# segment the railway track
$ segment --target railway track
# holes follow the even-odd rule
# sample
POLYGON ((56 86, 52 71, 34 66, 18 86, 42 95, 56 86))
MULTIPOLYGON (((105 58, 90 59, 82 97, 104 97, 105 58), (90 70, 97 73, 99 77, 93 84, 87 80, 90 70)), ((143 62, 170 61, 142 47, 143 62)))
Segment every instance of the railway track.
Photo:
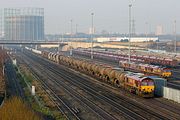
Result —
MULTIPOLYGON (((164 101, 154 98, 156 99, 152 99, 148 100, 149 102, 154 103, 154 104, 159 106, 160 107, 164 109, 164 111, 171 113, 170 114, 169 116, 173 117, 177 116, 176 118, 179 118, 179 116, 176 115, 179 115, 180 107, 180 105, 173 106, 166 101, 164 101), (169 110, 169 108, 171 108, 170 111, 169 110)), ((165 112, 163 113, 166 114, 165 112)))
POLYGON ((180 83, 168 82, 167 85, 172 88, 179 90, 180 90, 180 83))
POLYGON ((57 95, 56 95, 55 91, 48 86, 46 82, 45 82, 39 78, 39 74, 38 76, 37 74, 32 72, 35 77, 39 80, 40 80, 43 85, 45 89, 45 90, 49 90, 50 92, 51 93, 47 92, 49 95, 50 96, 53 98, 56 98, 55 102, 53 99, 53 101, 56 105, 57 107, 65 117, 65 118, 69 120, 74 119, 80 120, 80 119, 76 114, 74 111, 72 111, 70 107, 57 95), (63 104, 61 105, 59 105, 59 102, 63 104), (66 111, 71 111, 67 113, 66 111))
MULTIPOLYGON (((109 65, 113 67, 119 67, 119 63, 116 61, 107 60, 103 59, 95 58, 93 60, 89 59, 91 58, 86 56, 81 55, 73 54, 73 57, 87 60, 91 61, 94 61, 98 63, 105 64, 109 65)), ((180 72, 179 67, 180 69, 180 66, 176 67, 178 68, 173 68, 173 72, 179 74, 180 72)), ((180 79, 180 77, 178 74, 178 79, 180 79)))
POLYGON ((66 92, 67 92, 72 96, 73 96, 79 101, 85 105, 85 106, 89 108, 96 114, 103 119, 108 119, 115 120, 115 118, 106 111, 101 108, 102 107, 97 107, 96 104, 95 105, 92 101, 88 100, 85 96, 82 95, 84 94, 81 94, 75 91, 75 88, 73 92, 72 90, 73 88, 65 84, 62 84, 62 82, 60 83, 59 81, 55 80, 55 77, 51 77, 54 82, 60 86, 61 85, 63 85, 66 92))
MULTIPOLYGON (((107 103, 111 103, 112 104, 113 102, 113 106, 111 107, 116 107, 117 109, 120 108, 125 108, 127 110, 128 107, 132 108, 131 109, 131 111, 129 111, 129 108, 127 114, 129 113, 130 114, 133 116, 136 116, 131 114, 133 113, 131 112, 138 114, 139 117, 140 115, 139 113, 141 113, 141 115, 142 116, 138 118, 138 117, 135 119, 140 119, 140 118, 144 119, 146 118, 143 116, 146 114, 148 116, 147 114, 150 114, 156 116, 154 119, 164 119, 165 117, 165 116, 161 116, 160 114, 158 115, 150 110, 148 110, 142 106, 141 107, 138 103, 137 105, 128 100, 128 101, 127 103, 127 99, 125 99, 113 96, 113 95, 107 93, 103 95, 105 96, 103 97, 102 98, 102 99, 107 101, 107 103), (137 111, 133 111, 134 108, 137 111), (122 104, 125 106, 120 105, 122 104), (114 100, 111 100, 112 99, 114 100), (119 102, 120 101, 122 102, 119 102), (139 108, 139 111, 138 110, 139 108)), ((93 90, 94 89, 89 87, 94 85, 88 85, 88 83, 83 85, 86 86, 84 90, 91 89, 92 92, 93 90)), ((90 93, 94 94, 93 95, 97 96, 101 96, 101 94, 100 94, 95 91, 90 93)), ((147 118, 146 119, 154 118, 151 115, 151 117, 147 118)), ((166 116, 168 118, 166 119, 170 118, 170 116, 166 116)), ((70 83, 72 84, 75 82, 70 83)))
MULTIPOLYGON (((101 113, 101 116, 103 116, 103 119, 113 119, 111 120, 116 119, 110 115, 106 112, 104 115, 104 113, 101 113), (109 117, 105 114, 108 114, 110 117, 109 117)), ((88 100, 85 96, 83 97, 87 99, 86 100, 90 101, 91 105, 92 104, 94 105, 90 108, 93 109, 94 109, 98 106, 92 102, 93 101, 88 100)), ((133 112, 132 114, 134 117, 131 116, 129 116, 126 112, 126 117, 132 119, 136 119, 134 118, 136 116, 137 116, 137 115, 135 115, 133 112)), ((81 96, 82 98, 83 94, 81 94, 77 95, 77 93, 75 92, 72 93, 76 95, 76 96, 81 96)), ((54 72, 55 72, 54 69, 55 68, 48 68, 48 69, 53 71, 54 72)), ((60 83, 59 82, 61 81, 54 81, 58 84, 60 84, 60 83)), ((136 118, 142 118, 144 117, 139 116, 136 118)), ((102 100, 104 98, 98 98, 98 99, 102 100)), ((68 86, 65 84, 63 84, 63 86, 68 86)), ((101 111, 102 111, 102 108, 99 107, 101 111)), ((97 110, 93 112, 99 112, 97 110)), ((69 78, 68 76, 68 79, 72 79, 73 78, 69 78)), ((92 95, 95 96, 97 98, 97 95, 92 95)), ((63 74, 59 75, 59 76, 63 76, 61 75, 63 74)), ((51 79, 53 80, 56 78, 51 79)), ((91 95, 93 94, 91 93, 90 93, 91 95)), ((67 75, 65 76, 67 77, 67 75)), ((61 86, 62 84, 61 82, 61 84, 61 86)), ((87 104, 89 104, 88 102, 87 104)), ((121 110, 120 112, 122 112, 121 110)))
POLYGON ((90 57, 83 56, 77 55, 73 55, 73 57, 82 59, 94 62, 101 64, 107 65, 111 65, 111 66, 116 68, 119 67, 119 63, 114 61, 106 60, 102 60, 95 58, 92 60, 91 61, 90 57))
MULTIPOLYGON (((124 107, 122 106, 121 105, 122 111, 120 110, 116 107, 113 106, 115 105, 111 106, 115 108, 114 109, 120 113, 122 113, 126 115, 126 117, 133 119, 135 119, 135 116, 137 116, 137 118, 142 119, 143 119, 145 118, 139 115, 134 113, 132 115, 131 111, 130 111, 124 107), (125 110, 129 112, 124 112, 125 110), (132 116, 128 115, 131 114, 132 116), (132 117, 133 115, 134 117, 132 117)), ((95 92, 91 89, 90 88, 86 88, 86 93, 87 93, 95 97, 97 101, 99 99, 101 101, 103 101, 106 100, 104 101, 111 100, 105 97, 96 97, 98 96, 102 96, 100 95, 95 93, 97 92, 95 92)), ((82 96, 88 101, 92 104, 94 105, 91 107, 92 109, 95 108, 96 110, 95 106, 98 106, 92 101, 94 100, 88 100, 88 98, 82 94, 73 93, 73 94, 78 95, 82 97, 82 96)), ((107 119, 109 118, 107 117, 105 117, 106 116, 102 113, 100 114, 103 116, 105 116, 102 118, 107 119)), ((68 77, 66 76, 66 78, 71 79, 72 79, 69 75, 68 77)), ((105 103, 109 105, 112 105, 108 103, 110 102, 105 103)), ((59 81, 55 81, 57 82, 58 85, 59 83, 59 81)), ((100 106, 99 108, 104 111, 100 106)), ((82 90, 85 91, 85 89, 82 90)), ((97 111, 98 110, 94 111, 97 112, 97 111)), ((81 87, 80 85, 79 87, 81 87)), ((115 119, 114 117, 113 119, 115 119)), ((61 75, 62 77, 62 74, 61 75)))
MULTIPOLYGON (((180 108, 179 104, 177 107, 176 104, 169 104, 171 103, 159 98, 154 98, 156 99, 151 99, 146 101, 145 103, 144 101, 144 105, 149 104, 149 103, 153 105, 150 106, 154 105, 154 108, 156 108, 156 106, 161 106, 159 107, 163 108, 164 111, 166 111, 170 109, 169 113, 172 113, 168 116, 172 116, 172 117, 177 115, 178 113, 179 115, 180 108), (175 113, 177 114, 174 114, 175 113)), ((175 80, 176 78, 176 83, 173 82, 175 81, 169 81, 168 80, 167 85, 173 88, 178 89, 180 90, 180 80, 179 78, 180 78, 180 72, 179 69, 174 69, 174 73, 175 71, 176 73, 179 77, 177 77, 174 76, 175 80), (179 84, 178 82, 177 84, 177 80, 179 79, 179 84)), ((103 60, 95 59, 96 62, 100 64, 106 63, 104 64, 112 65, 113 67, 117 67, 118 65, 118 63, 112 63, 108 61, 103 60)), ((81 57, 79 58, 83 59, 92 61, 87 57, 85 57, 83 56, 84 57, 77 55, 73 56, 77 58, 81 57)), ((163 112, 166 114, 167 114, 167 112, 163 112)))
MULTIPOLYGON (((46 82, 41 79, 45 77, 38 74, 36 73, 38 73, 37 69, 34 69, 34 67, 32 67, 30 62, 24 61, 22 62, 24 63, 30 68, 31 72, 35 78, 39 80, 41 82, 42 86, 42 87, 50 97, 51 101, 56 105, 58 110, 62 113, 67 120, 71 120, 73 119, 80 120, 80 119, 72 109, 63 101, 61 97, 57 95, 55 91, 50 87, 49 86, 46 82)), ((36 65, 36 67, 41 67, 37 65, 36 65)))
POLYGON ((180 70, 176 68, 174 69, 173 70, 173 76, 172 80, 169 80, 167 84, 169 87, 174 88, 180 90, 180 70))
POLYGON ((8 60, 5 65, 5 72, 8 83, 9 94, 12 96, 18 96, 22 98, 26 97, 24 96, 24 92, 20 84, 20 82, 18 78, 17 77, 16 71, 15 70, 13 66, 12 67, 12 62, 9 60, 8 60))
MULTIPOLYGON (((84 84, 80 82, 78 84, 75 80, 74 82, 70 76, 69 77, 66 75, 66 80, 67 78, 71 81, 68 81, 72 83, 70 84, 73 84, 77 86, 80 85, 79 87, 84 88, 84 92, 86 90, 87 93, 87 90, 92 92, 90 93, 93 94, 95 96, 101 96, 101 98, 98 99, 102 99, 106 101, 108 105, 109 102, 110 104, 111 102, 112 107, 116 107, 116 109, 118 105, 119 107, 119 108, 123 108, 122 106, 120 106, 121 104, 116 103, 117 101, 115 102, 111 100, 112 98, 113 97, 109 98, 107 97, 109 96, 104 96, 102 97, 102 95, 97 93, 98 92, 94 91, 92 87, 90 89, 90 86, 86 85, 89 83, 84 84), (112 105, 113 102, 114 105, 112 105)), ((138 109, 141 109, 141 112, 143 115, 145 114, 147 115, 146 118, 143 116, 144 117, 140 117, 140 115, 138 114, 136 119, 139 118, 144 119, 149 119, 155 117, 153 118, 158 119, 164 119, 165 117, 166 116, 161 116, 161 115, 147 109, 142 109, 144 107, 138 109), (149 113, 149 117, 147 114, 149 113), (153 117, 152 116, 153 114, 153 117)), ((47 69, 52 69, 53 72, 59 74, 59 76, 62 76, 62 73, 64 76, 65 72, 64 74, 61 70, 60 72, 60 69, 56 70, 57 68, 56 66, 56 69, 52 63, 50 67, 49 65, 47 69)), ((128 105, 130 105, 129 103, 126 107, 123 107, 126 108, 126 111, 127 111, 127 106, 132 107, 130 108, 134 107, 134 110, 135 108, 137 112, 138 106, 133 105, 135 106, 132 105, 132 103, 131 106, 128 105)), ((129 114, 134 113, 135 113, 135 111, 131 111, 131 113, 129 108, 128 112, 129 114)), ((124 99, 124 102, 128 102, 124 104, 126 104, 130 102, 128 101, 129 102, 126 101, 124 99)), ((136 115, 131 115, 135 118, 134 116, 136 115)), ((73 78, 76 78, 74 75, 73 78)), ((48 65, 46 64, 45 64, 46 66, 48 65)), ((77 77, 76 81, 78 79, 77 77)), ((167 119, 169 119, 168 116, 167 119)), ((64 71, 67 72, 69 71, 64 71)), ((124 111, 125 111, 125 110, 121 110, 124 111)), ((122 103, 122 100, 121 101, 122 103)))
MULTIPOLYGON (((58 77, 55 75, 50 72, 52 71, 48 71, 48 73, 46 73, 47 75, 48 79, 52 81, 58 85, 58 87, 62 87, 63 85, 63 90, 64 88, 66 92, 78 100, 78 102, 80 102, 89 109, 95 114, 98 116, 99 116, 100 119, 109 119, 113 120, 117 119, 115 118, 106 111, 99 107, 94 104, 93 102, 82 96, 73 89, 65 84, 60 83, 62 84, 60 84, 57 80, 58 77), (48 76, 50 76, 49 78, 48 76)), ((66 111, 75 112, 69 107, 68 111, 67 109, 66 111)), ((44 69, 40 69, 44 72, 46 71, 44 69)), ((42 66, 37 65, 39 66, 35 66, 39 68, 42 66)), ((40 76, 40 78, 42 77, 44 76, 40 76)), ((68 104, 65 105, 68 106, 68 104)), ((68 114, 67 116, 69 116, 68 114)), ((36 75, 37 77, 37 74, 36 75)))
MULTIPOLYGON (((169 78, 169 81, 167 82, 167 86, 172 88, 180 90, 180 71, 179 69, 173 69, 173 72, 174 74, 172 78, 169 78), (178 80, 179 82, 179 83, 177 82, 178 80), (174 80, 176 81, 173 81, 174 80)), ((114 67, 115 68, 119 67, 118 63, 109 61, 108 60, 104 60, 96 59, 97 58, 93 59, 94 62, 94 59, 96 63, 103 64, 114 67)), ((93 60, 91 60, 87 57, 85 56, 75 55, 72 57, 79 58, 91 61, 93 60)))

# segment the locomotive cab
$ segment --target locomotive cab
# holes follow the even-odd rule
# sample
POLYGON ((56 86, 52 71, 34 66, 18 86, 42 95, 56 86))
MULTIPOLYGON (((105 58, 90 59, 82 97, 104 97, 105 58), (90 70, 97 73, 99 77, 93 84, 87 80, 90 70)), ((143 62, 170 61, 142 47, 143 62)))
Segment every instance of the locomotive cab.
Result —
POLYGON ((139 74, 135 73, 137 74, 131 73, 133 74, 129 73, 131 74, 127 74, 125 77, 125 89, 129 90, 130 92, 138 94, 139 96, 146 97, 153 97, 154 95, 154 80, 148 77, 143 75, 144 74, 139 74))
POLYGON ((153 97, 154 95, 154 81, 150 78, 146 77, 142 79, 140 85, 140 93, 142 97, 153 97))
POLYGON ((162 72, 163 70, 162 76, 166 78, 172 76, 172 71, 171 70, 167 68, 163 68, 162 72))

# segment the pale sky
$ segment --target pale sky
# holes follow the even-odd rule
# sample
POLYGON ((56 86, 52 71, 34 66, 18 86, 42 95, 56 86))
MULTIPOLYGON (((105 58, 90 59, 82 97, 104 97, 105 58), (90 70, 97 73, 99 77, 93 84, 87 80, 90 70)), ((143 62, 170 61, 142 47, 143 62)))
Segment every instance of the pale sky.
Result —
MULTIPOLYGON (((91 13, 94 12, 94 24, 97 32, 98 31, 106 30, 110 32, 128 33, 128 14, 129 10, 128 6, 131 0, 1 0, 0 4, 0 8, 15 7, 40 7, 45 9, 45 33, 61 33, 70 32, 70 20, 73 19, 73 27, 75 32, 75 24, 78 24, 78 32, 87 32, 91 24, 91 13)), ((180 0, 135 0, 132 2, 133 6, 132 11, 132 15, 135 20, 136 33, 145 33, 145 23, 148 22, 149 24, 148 32, 155 32, 156 26, 158 25, 162 25, 165 33, 173 33, 173 21, 176 20, 177 22, 177 32, 180 33, 180 0)))

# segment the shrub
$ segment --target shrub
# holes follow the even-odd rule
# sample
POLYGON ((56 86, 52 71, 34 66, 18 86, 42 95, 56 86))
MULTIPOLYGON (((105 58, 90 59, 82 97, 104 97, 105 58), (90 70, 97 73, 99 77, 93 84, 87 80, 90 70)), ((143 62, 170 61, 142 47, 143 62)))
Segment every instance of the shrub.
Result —
POLYGON ((17 97, 13 97, 6 101, 2 107, 1 109, 0 107, 0 120, 41 120, 41 117, 39 116, 31 110, 31 108, 26 105, 21 99, 17 97))

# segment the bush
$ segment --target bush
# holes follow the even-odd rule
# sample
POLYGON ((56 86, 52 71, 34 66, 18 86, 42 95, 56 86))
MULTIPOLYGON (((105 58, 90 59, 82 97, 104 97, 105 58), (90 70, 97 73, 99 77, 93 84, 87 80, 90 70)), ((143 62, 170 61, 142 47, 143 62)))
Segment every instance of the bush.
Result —
POLYGON ((31 108, 26 105, 21 99, 17 97, 13 97, 6 101, 0 110, 0 120, 41 120, 41 117, 40 117, 31 110, 31 108))

